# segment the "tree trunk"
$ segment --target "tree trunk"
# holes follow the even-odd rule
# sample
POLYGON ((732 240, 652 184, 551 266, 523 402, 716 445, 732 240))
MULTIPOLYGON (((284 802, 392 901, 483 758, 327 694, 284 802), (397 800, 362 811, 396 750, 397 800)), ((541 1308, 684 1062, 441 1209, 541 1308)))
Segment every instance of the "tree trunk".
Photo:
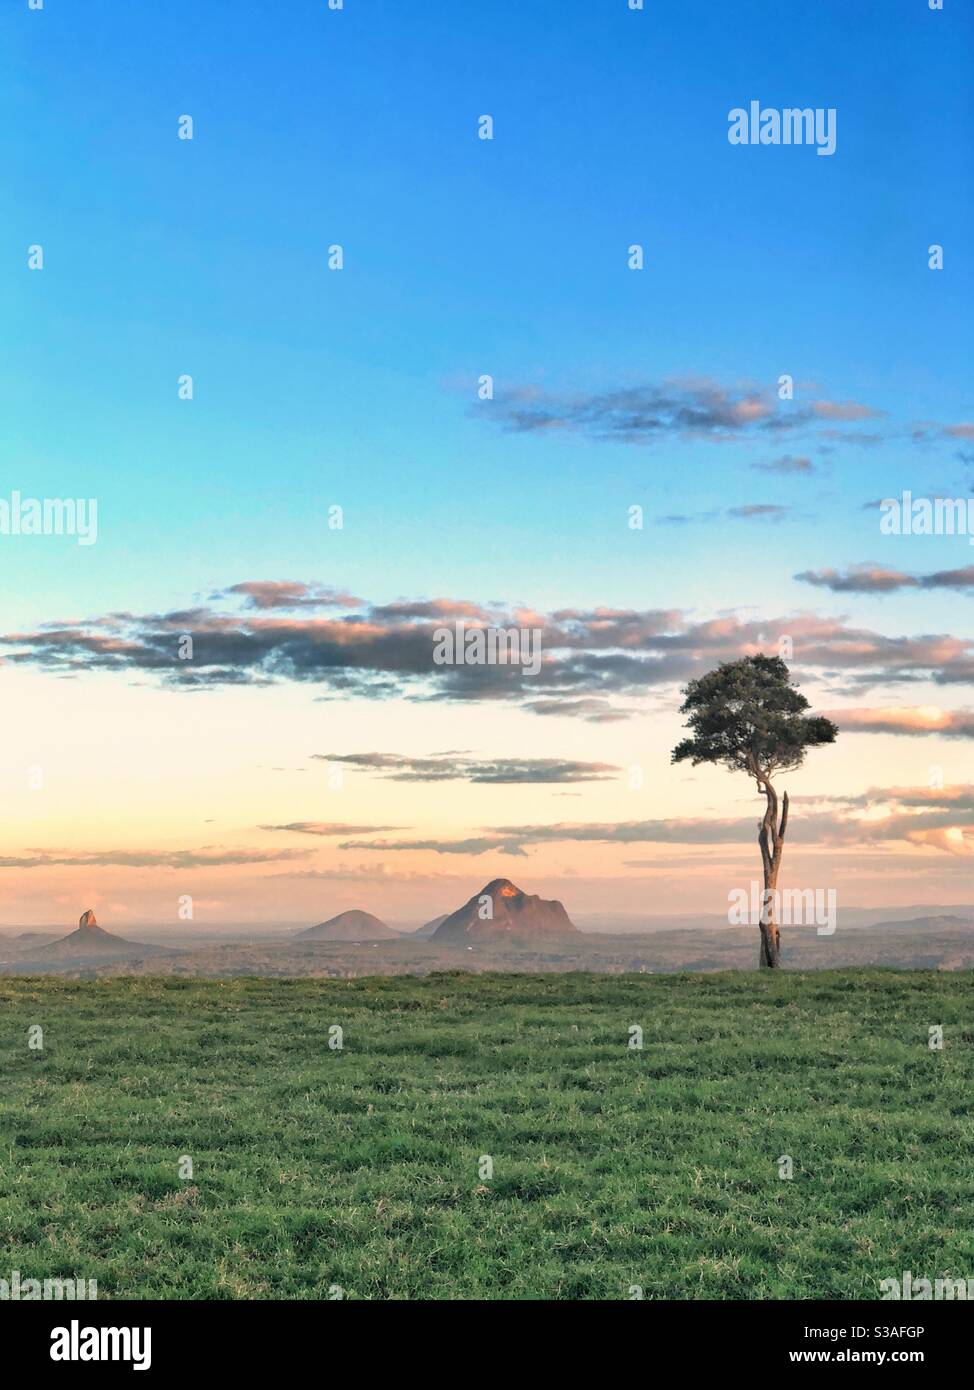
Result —
POLYGON ((780 930, 775 918, 773 899, 768 900, 767 895, 774 890, 775 884, 769 884, 767 871, 765 871, 765 895, 769 906, 763 914, 760 925, 761 937, 759 961, 760 968, 780 969, 780 930))
POLYGON ((778 813, 778 796, 768 776, 756 772, 757 785, 766 797, 765 815, 759 826, 759 844, 762 856, 764 890, 760 926, 761 940, 759 960, 759 968, 780 969, 780 929, 776 917, 776 889, 788 819, 789 802, 787 791, 783 795, 780 823, 778 813))

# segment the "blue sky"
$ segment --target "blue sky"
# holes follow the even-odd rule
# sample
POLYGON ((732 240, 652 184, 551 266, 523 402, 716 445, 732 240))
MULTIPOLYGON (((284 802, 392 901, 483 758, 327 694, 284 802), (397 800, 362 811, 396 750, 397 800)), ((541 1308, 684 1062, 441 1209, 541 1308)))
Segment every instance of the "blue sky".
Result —
MULTIPOLYGON (((756 447, 671 439, 649 448, 516 436, 492 428, 469 409, 477 376, 575 391, 682 374, 773 383, 786 370, 834 398, 864 400, 898 421, 963 418, 970 355, 959 305, 970 301, 972 84, 961 79, 972 54, 972 13, 959 3, 933 14, 917 0, 799 7, 652 3, 640 14, 613 3, 399 5, 352 0, 337 14, 320 3, 127 6, 49 1, 43 12, 6 12, 5 122, 15 177, 7 202, 3 286, 20 345, 3 376, 8 467, 39 491, 99 496, 103 521, 98 558, 18 554, 37 600, 57 597, 65 560, 98 603, 113 602, 117 565, 124 565, 130 601, 161 602, 158 554, 166 554, 171 595, 236 577, 244 553, 276 575, 341 565, 342 582, 374 585, 377 546, 387 567, 383 595, 487 583, 503 561, 506 596, 544 604, 599 591, 607 603, 641 601, 647 554, 620 552, 615 521, 631 501, 668 513, 750 501, 793 502, 794 483, 747 472, 756 447), (839 146, 831 159, 806 148, 738 149, 727 144, 727 111, 756 97, 766 105, 835 106, 839 146), (332 500, 349 514, 339 556, 320 519, 332 500), (44 275, 23 273, 23 247, 45 245, 44 275), (647 270, 631 273, 624 258, 631 241, 646 245, 647 270), (346 271, 326 272, 327 246, 345 246, 346 271), (192 371, 196 400, 177 401, 175 379, 192 371), (925 266, 931 240, 947 248, 943 273, 925 266), (176 140, 177 116, 194 115, 193 143, 176 140), (494 116, 494 141, 476 139, 477 116, 494 116), (470 544, 483 508, 493 520, 481 545, 470 544)), ((824 509, 831 543, 867 553, 872 522, 857 504, 919 476, 940 484, 964 475, 951 460, 894 441, 880 452, 849 448, 831 457, 798 542, 827 564, 819 537, 824 509)), ((714 535, 653 532, 653 550, 687 583, 714 535)), ((776 560, 794 551, 795 532, 768 539, 776 560)))
MULTIPOLYGON (((971 583, 923 585, 913 577, 972 565, 966 538, 882 539, 870 500, 901 493, 966 496, 974 485, 970 323, 974 234, 974 15, 958 0, 932 12, 924 0, 820 0, 816 5, 655 0, 633 13, 623 0, 349 1, 336 13, 321 0, 212 0, 190 7, 154 0, 46 0, 42 12, 17 1, 1 15, 0 119, 8 187, 0 209, 0 288, 9 324, 1 391, 4 466, 0 494, 98 498, 98 545, 5 536, 0 547, 0 632, 78 623, 78 666, 52 667, 45 637, 4 670, 39 723, 31 735, 41 761, 66 690, 47 676, 68 673, 95 724, 86 748, 95 767, 112 735, 118 788, 89 851, 139 829, 123 792, 149 720, 157 747, 139 796, 156 783, 173 843, 183 825, 179 786, 166 783, 187 725, 198 719, 196 756, 226 776, 257 724, 267 736, 253 757, 266 767, 311 756, 323 720, 385 751, 423 755, 438 746, 578 755, 628 766, 646 724, 587 725, 483 702, 425 706, 352 694, 321 706, 319 683, 206 692, 188 713, 175 694, 151 692, 157 616, 247 580, 329 585, 373 603, 440 597, 539 609, 681 609, 677 646, 713 661, 757 639, 743 627, 698 636, 695 624, 726 613, 785 632, 798 609, 814 615, 802 632, 821 700, 959 707, 970 657, 971 583), (749 104, 836 109, 837 151, 729 144, 728 112, 749 104), (131 671, 108 674, 91 637, 116 612, 133 613, 131 671), (620 438, 610 425, 622 391, 663 410, 664 424, 620 438), (798 581, 794 575, 872 563, 902 572, 891 586, 798 581), (704 408, 731 424, 686 429, 679 412, 704 408), (295 747, 271 746, 285 706, 295 747), (27 246, 44 245, 44 271, 27 270, 27 246), (778 378, 795 379, 795 402, 776 401, 778 378), (476 400, 481 374, 495 378, 495 400, 476 400), (627 268, 630 244, 644 245, 645 270, 627 268), (944 246, 945 269, 928 269, 929 244, 944 246), (912 642, 906 669, 884 642, 912 642), (344 247, 345 269, 328 271, 331 244, 344 247), (194 376, 194 400, 177 399, 182 373, 194 376), (646 510, 641 533, 626 526, 631 505, 646 510), (477 139, 481 115, 493 116, 494 140, 477 139), (326 525, 331 504, 346 513, 342 532, 326 525), (193 141, 176 138, 184 114, 194 118, 193 141)), ((241 788, 204 820, 223 844, 244 833, 232 802, 283 824, 323 814, 255 783, 241 788)), ((890 737, 900 788, 923 783, 931 757, 964 783, 959 737, 937 750, 921 716, 919 738, 890 737)), ((847 733, 848 746, 869 746, 868 772, 846 757, 820 783, 849 799, 881 777, 888 735, 847 733)), ((92 774, 77 748, 63 747, 62 818, 39 819, 33 843, 71 843, 70 808, 92 774)), ((621 819, 629 802, 599 803, 512 800, 507 819, 621 819)), ((381 817, 430 838, 447 832, 432 795, 381 817)), ((695 790, 682 784, 637 814, 691 816, 695 790)), ((483 826, 482 793, 455 791, 449 825, 483 826)), ((571 849, 542 851, 547 884, 574 870, 571 849)), ((671 649, 648 622, 637 649, 666 662, 671 649)), ((654 766, 665 766, 673 730, 655 729, 654 766)), ((116 893, 118 911, 148 910, 148 898, 116 893)), ((348 821, 372 816, 365 782, 348 821)), ((680 664, 661 697, 672 722, 680 664)), ((723 806, 719 784, 707 784, 708 810, 723 806)), ((348 852, 353 875, 376 861, 348 852)), ((222 618, 200 624, 215 642, 222 618)))

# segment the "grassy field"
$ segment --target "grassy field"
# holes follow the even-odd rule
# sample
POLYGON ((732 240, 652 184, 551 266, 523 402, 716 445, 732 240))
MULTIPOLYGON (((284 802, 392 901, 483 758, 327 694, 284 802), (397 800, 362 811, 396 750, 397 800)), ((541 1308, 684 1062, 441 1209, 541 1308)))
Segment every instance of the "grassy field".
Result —
POLYGON ((637 1284, 648 1298, 876 1298, 879 1280, 911 1269, 916 1277, 974 1277, 974 987, 968 974, 867 970, 808 974, 470 976, 461 974, 347 980, 0 979, 0 1276, 97 1278, 101 1298, 327 1298, 333 1285, 350 1298, 626 1298, 637 1284), (943 1025, 944 1050, 928 1049, 928 1028, 943 1025), (44 1028, 43 1051, 27 1047, 32 1024, 44 1028), (345 1030, 342 1051, 327 1045, 332 1024, 345 1030), (630 1025, 644 1029, 642 1051, 628 1047, 630 1025), (793 1158, 793 1180, 778 1177, 783 1155, 793 1158), (194 1161, 191 1180, 178 1175, 183 1154, 194 1161), (493 1160, 493 1177, 479 1175, 483 1155, 493 1160))

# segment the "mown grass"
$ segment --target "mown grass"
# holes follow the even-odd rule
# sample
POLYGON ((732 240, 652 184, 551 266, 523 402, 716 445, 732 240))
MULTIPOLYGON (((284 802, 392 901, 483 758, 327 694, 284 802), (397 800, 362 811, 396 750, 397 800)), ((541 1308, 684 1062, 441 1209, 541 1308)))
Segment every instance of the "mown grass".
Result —
POLYGON ((0 1276, 97 1278, 100 1298, 327 1298, 335 1285, 349 1298, 627 1298, 633 1285, 659 1298, 872 1298, 880 1280, 910 1268, 916 1277, 974 1277, 974 994, 970 975, 867 970, 799 975, 464 975, 317 980, 127 978, 77 983, 35 978, 0 979, 0 1276), (28 1049, 28 1027, 44 1027, 43 1052, 28 1049), (944 1050, 928 1049, 928 1028, 943 1025, 944 1050), (330 1025, 344 1029, 344 1049, 328 1048, 330 1025), (642 1051, 627 1046, 633 1023, 645 1030, 642 1051), (783 1155, 793 1158, 793 1180, 778 1178, 783 1155), (183 1154, 193 1158, 192 1179, 178 1176, 183 1154), (493 1158, 493 1178, 478 1173, 483 1155, 493 1158))

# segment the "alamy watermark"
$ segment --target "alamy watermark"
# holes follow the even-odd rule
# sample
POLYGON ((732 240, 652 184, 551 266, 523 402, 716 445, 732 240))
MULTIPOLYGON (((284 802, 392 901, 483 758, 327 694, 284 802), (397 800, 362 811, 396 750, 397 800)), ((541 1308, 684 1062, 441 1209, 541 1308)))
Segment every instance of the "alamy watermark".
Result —
POLYGON ((97 1300, 97 1279, 47 1278, 42 1280, 22 1277, 21 1271, 14 1269, 8 1278, 0 1278, 0 1301, 24 1301, 47 1300, 52 1301, 97 1300))
POLYGON ((15 489, 8 498, 0 497, 0 536, 75 536, 79 545, 91 545, 97 542, 97 499, 83 499, 40 498, 24 497, 15 489))
POLYGON ((749 891, 741 888, 731 889, 728 894, 728 921, 730 925, 767 925, 772 921, 778 925, 816 925, 818 935, 827 936, 835 933, 837 922, 837 894, 835 889, 765 889, 756 881, 752 880, 749 891))
POLYGON ((905 490, 900 498, 886 498, 880 501, 880 532, 884 535, 949 535, 968 536, 970 544, 974 544, 974 497, 962 498, 914 497, 911 491, 905 490))
POLYGON ((453 628, 440 627, 433 631, 434 648, 433 660, 436 665, 521 665, 527 675, 537 675, 541 667, 541 648, 542 628, 524 628, 479 627, 467 629, 463 622, 457 622, 453 628))
POLYGON ((901 1276, 883 1279, 879 1284, 882 1300, 928 1301, 937 1300, 974 1300, 974 1279, 941 1277, 931 1281, 925 1278, 915 1278, 911 1271, 904 1271, 901 1276))
POLYGON ((115 1326, 83 1326, 76 1318, 67 1325, 52 1328, 50 1355, 51 1361, 74 1362, 131 1362, 133 1371, 143 1371, 151 1368, 152 1360, 151 1347, 152 1331, 150 1326, 139 1327, 115 1326))
POLYGON ((752 100, 747 108, 734 108, 728 114, 728 143, 739 145, 815 145, 819 156, 831 156, 836 150, 836 108, 762 108, 760 101, 752 100))

